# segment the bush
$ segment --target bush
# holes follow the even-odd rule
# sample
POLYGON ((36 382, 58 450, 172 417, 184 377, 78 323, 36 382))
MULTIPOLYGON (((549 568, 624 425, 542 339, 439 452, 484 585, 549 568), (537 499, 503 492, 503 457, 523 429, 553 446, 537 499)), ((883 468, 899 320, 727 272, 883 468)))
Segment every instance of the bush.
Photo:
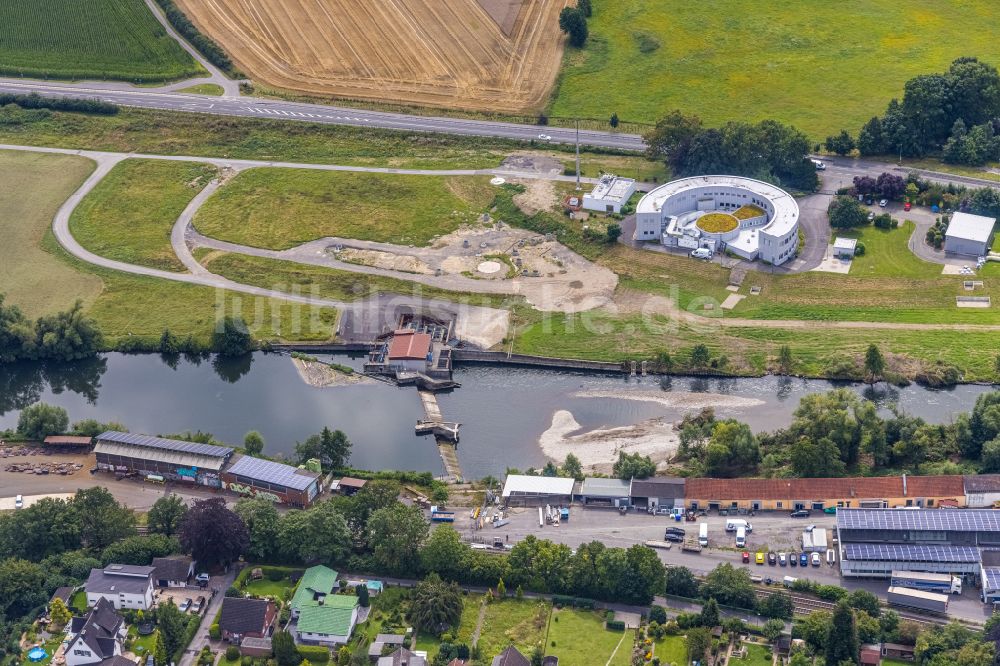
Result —
POLYGON ((2 93, 0 97, 0 107, 13 104, 25 109, 45 109, 63 111, 88 113, 100 115, 116 115, 119 109, 117 105, 100 101, 96 99, 42 97, 36 93, 20 94, 2 93))
POLYGON ((866 248, 863 242, 857 242, 855 250, 855 256, 858 257, 866 255, 866 248))
POLYGON ((613 631, 625 631, 625 625, 624 621, 616 620, 606 621, 606 629, 613 631))
POLYGON ((239 648, 235 645, 231 645, 226 648, 225 655, 227 661, 233 661, 237 660, 240 656, 239 648))
POLYGON ((300 645, 297 649, 299 655, 303 660, 307 660, 312 664, 324 664, 329 662, 330 658, 330 652, 328 648, 321 646, 314 646, 300 645))
POLYGON ((209 635, 211 639, 218 640, 221 638, 221 631, 220 627, 218 623, 213 623, 210 627, 209 631, 209 635))

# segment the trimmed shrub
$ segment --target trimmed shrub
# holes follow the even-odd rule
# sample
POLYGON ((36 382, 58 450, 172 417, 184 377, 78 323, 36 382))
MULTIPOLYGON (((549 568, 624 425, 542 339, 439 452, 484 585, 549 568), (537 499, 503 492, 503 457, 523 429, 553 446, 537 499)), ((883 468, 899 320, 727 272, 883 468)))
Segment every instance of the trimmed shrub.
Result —
POLYGON ((226 648, 225 655, 227 661, 233 661, 237 660, 240 656, 239 648, 235 645, 231 645, 226 648))
POLYGON ((606 628, 611 631, 625 631, 625 625, 624 621, 616 620, 606 621, 606 628))
POLYGON ((300 645, 297 649, 299 655, 303 660, 307 660, 312 664, 324 664, 330 662, 330 652, 328 648, 321 646, 312 646, 300 645))

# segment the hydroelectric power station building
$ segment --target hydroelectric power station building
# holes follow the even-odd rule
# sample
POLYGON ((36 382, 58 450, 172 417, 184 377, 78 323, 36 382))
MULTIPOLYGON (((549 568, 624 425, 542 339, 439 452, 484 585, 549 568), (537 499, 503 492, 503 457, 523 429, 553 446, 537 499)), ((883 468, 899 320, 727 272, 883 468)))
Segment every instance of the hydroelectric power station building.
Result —
POLYGON ((796 256, 798 243, 799 207, 792 196, 774 185, 753 179, 734 176, 711 175, 686 178, 667 183, 650 191, 637 203, 635 241, 658 241, 667 247, 691 249, 706 248, 714 252, 728 252, 748 260, 759 260, 776 265, 783 264, 796 256))

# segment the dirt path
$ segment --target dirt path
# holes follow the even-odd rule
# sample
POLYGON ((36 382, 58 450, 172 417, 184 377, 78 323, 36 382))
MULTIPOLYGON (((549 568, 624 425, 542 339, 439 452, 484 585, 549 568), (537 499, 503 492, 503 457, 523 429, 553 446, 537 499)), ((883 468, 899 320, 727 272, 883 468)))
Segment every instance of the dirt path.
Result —
POLYGON ((472 634, 470 642, 472 646, 476 645, 480 636, 485 618, 486 608, 485 600, 481 601, 476 626, 472 634))

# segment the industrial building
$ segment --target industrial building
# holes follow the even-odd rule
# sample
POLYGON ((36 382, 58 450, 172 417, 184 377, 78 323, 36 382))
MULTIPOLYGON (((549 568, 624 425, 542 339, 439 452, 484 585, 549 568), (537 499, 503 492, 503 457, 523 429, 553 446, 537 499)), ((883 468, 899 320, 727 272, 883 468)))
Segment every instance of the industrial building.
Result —
POLYGON ((944 248, 946 253, 950 253, 977 257, 984 256, 988 253, 993 241, 996 219, 962 212, 957 212, 952 215, 945 234, 944 248))
POLYGON ((676 180, 653 189, 639 200, 636 211, 636 227, 633 239, 637 241, 657 241, 668 247, 691 249, 705 248, 714 252, 729 252, 748 260, 758 259, 774 265, 784 264, 796 255, 798 243, 799 209, 795 199, 785 191, 771 184, 748 178, 724 175, 707 175, 676 180))
POLYGON ((683 507, 685 494, 685 479, 672 477, 652 477, 645 479, 632 479, 630 493, 632 505, 639 510, 655 511, 659 509, 671 509, 676 506, 683 507))
POLYGON ((615 478, 603 478, 589 477, 584 479, 580 489, 576 495, 577 499, 587 506, 597 506, 614 507, 631 506, 630 490, 632 482, 615 478))
POLYGON ((619 177, 612 174, 605 174, 600 178, 598 183, 590 193, 584 195, 582 205, 583 209, 605 213, 621 213, 623 207, 636 191, 636 181, 632 179, 619 177))
POLYGON ((502 492, 503 499, 508 506, 539 506, 547 504, 556 505, 567 505, 571 503, 574 492, 575 480, 570 478, 520 475, 511 474, 507 476, 502 492))
POLYGON ((969 508, 994 508, 1000 504, 1000 474, 984 474, 982 475, 968 475, 964 477, 964 484, 966 504, 969 508))
POLYGON ((95 455, 98 469, 114 472, 140 474, 152 480, 162 481, 167 480, 184 482, 213 487, 222 487, 221 472, 233 453, 233 448, 113 431, 103 433, 96 438, 95 455))
POLYGON ((967 576, 978 575, 980 557, 978 548, 966 546, 863 543, 849 543, 841 545, 841 574, 846 577, 890 578, 893 571, 915 571, 967 576))
POLYGON ((276 462, 244 455, 238 457, 229 467, 223 470, 221 475, 224 488, 238 494, 267 499, 274 502, 299 507, 307 507, 320 492, 320 473, 276 462))

